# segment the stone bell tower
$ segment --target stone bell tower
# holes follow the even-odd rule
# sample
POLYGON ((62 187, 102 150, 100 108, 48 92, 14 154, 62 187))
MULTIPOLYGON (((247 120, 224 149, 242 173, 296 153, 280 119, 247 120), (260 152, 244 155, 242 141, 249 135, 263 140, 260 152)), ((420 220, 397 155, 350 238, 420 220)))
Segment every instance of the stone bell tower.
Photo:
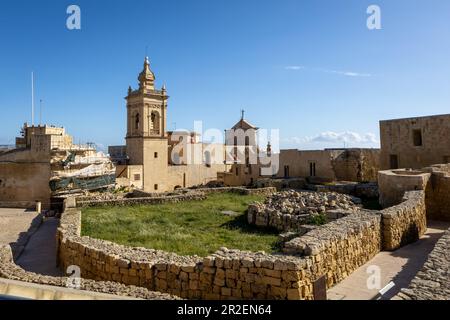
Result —
POLYGON ((129 87, 126 99, 127 103, 127 133, 126 138, 127 154, 129 158, 129 165, 142 165, 144 190, 149 191, 155 191, 160 190, 161 179, 163 182, 167 174, 168 156, 168 145, 166 128, 167 120, 167 101, 169 97, 166 93, 165 85, 161 90, 155 90, 155 74, 151 71, 148 56, 144 61, 143 69, 138 78, 139 82, 139 87, 136 91, 129 87))

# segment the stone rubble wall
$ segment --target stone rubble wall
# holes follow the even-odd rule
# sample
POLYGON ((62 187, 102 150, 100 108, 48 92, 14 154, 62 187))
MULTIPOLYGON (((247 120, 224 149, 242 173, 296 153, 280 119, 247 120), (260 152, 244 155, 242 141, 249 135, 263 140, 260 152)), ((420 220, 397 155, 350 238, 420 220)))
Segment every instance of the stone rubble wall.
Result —
MULTIPOLYGON (((376 212, 381 215, 380 226, 382 233, 383 250, 394 250, 409 243, 417 241, 426 231, 426 215, 427 209, 425 203, 425 192, 422 190, 418 191, 407 191, 404 196, 400 204, 376 212)), ((270 204, 269 197, 264 204, 256 203, 249 206, 248 213, 248 223, 264 227, 273 227, 280 231, 297 231, 301 233, 305 225, 310 223, 311 215, 305 214, 286 213, 286 208, 292 210, 291 206, 296 201, 290 201, 286 206, 282 203, 277 207, 270 204)), ((327 207, 324 207, 320 210, 325 213, 328 221, 340 219, 346 216, 355 214, 357 207, 347 209, 349 202, 345 202, 345 208, 337 208, 338 210, 331 210, 327 207)), ((316 192, 315 197, 320 200, 320 194, 316 192)), ((277 193, 271 198, 275 198, 282 193, 277 193)), ((342 206, 337 199, 335 205, 342 206)), ((294 194, 304 194, 298 192, 294 194)), ((329 198, 331 194, 329 193, 327 197, 329 198)), ((341 198, 340 201, 347 200, 341 198)))
POLYGON ((81 212, 74 208, 69 208, 63 213, 57 233, 58 261, 63 269, 75 264, 81 268, 82 277, 99 281, 113 281, 128 285, 144 287, 151 291, 157 291, 185 298, 218 300, 233 299, 285 299, 294 300, 314 298, 313 285, 316 280, 325 275, 328 288, 339 282, 378 253, 386 243, 392 247, 407 244, 397 239, 413 240, 409 235, 411 230, 404 221, 422 230, 425 213, 423 193, 419 191, 405 194, 405 203, 393 208, 388 212, 361 210, 316 228, 310 228, 308 232, 285 243, 282 253, 272 254, 249 252, 223 248, 205 258, 194 256, 184 256, 152 249, 127 247, 103 240, 80 236, 81 226, 81 212), (390 242, 384 241, 387 225, 391 235, 390 242), (390 224, 381 222, 389 215, 390 224))
POLYGON ((285 255, 270 255, 261 252, 257 253, 234 250, 223 249, 205 258, 194 256, 180 256, 176 254, 157 250, 127 247, 110 242, 86 237, 80 237, 81 213, 75 209, 69 209, 61 216, 61 223, 57 233, 59 253, 58 260, 63 268, 73 265, 80 266, 82 273, 82 277, 103 281, 114 281, 129 285, 142 286, 154 291, 169 293, 173 295, 193 299, 312 299, 312 279, 306 268, 307 260, 285 255))
POLYGON ((406 300, 448 300, 450 296, 450 228, 438 241, 432 251, 429 255, 427 260, 422 268, 411 282, 407 289, 402 289, 400 293, 398 293, 395 299, 406 300))
POLYGON ((398 205, 385 209, 381 211, 382 217, 383 245, 383 250, 394 250, 409 243, 417 241, 427 230, 426 218, 425 191, 407 191, 404 196, 402 202, 398 205))
POLYGON ((426 190, 428 182, 431 174, 417 171, 407 170, 399 169, 401 170, 393 170, 379 171, 378 176, 379 194, 379 203, 384 208, 394 206, 402 202, 405 192, 417 190, 426 190))
POLYGON ((327 287, 331 287, 346 278, 349 274, 374 257, 377 253, 381 251, 381 215, 376 211, 362 210, 319 227, 310 231, 301 237, 299 237, 285 243, 283 250, 285 253, 305 256, 309 256, 312 264, 310 267, 313 273, 317 275, 326 275, 327 287))
POLYGON ((261 195, 266 196, 276 192, 275 188, 271 187, 252 189, 241 187, 221 187, 217 188, 209 188, 185 189, 168 193, 159 194, 151 193, 135 190, 131 197, 113 198, 96 199, 95 197, 81 197, 76 199, 76 207, 110 206, 148 205, 156 204, 175 203, 184 201, 199 200, 205 200, 207 195, 213 193, 221 193, 232 192, 244 195, 261 195))
POLYGON ((276 192, 276 188, 274 187, 249 188, 241 187, 219 187, 217 188, 202 188, 194 189, 194 190, 205 193, 205 194, 218 193, 228 193, 226 192, 236 193, 242 195, 258 195, 267 196, 272 194, 276 192))
POLYGON ((339 183, 324 185, 317 185, 309 184, 305 187, 309 190, 320 192, 335 192, 339 193, 352 195, 360 198, 371 199, 378 199, 379 194, 378 189, 378 184, 373 182, 369 183, 341 183, 337 182, 339 183))
MULTIPOLYGON (((62 287, 67 287, 68 277, 58 277, 48 276, 26 271, 14 263, 10 246, 4 245, 0 247, 0 278, 4 278, 14 280, 31 283, 62 287)), ((83 290, 116 295, 120 296, 124 296, 142 299, 161 300, 171 300, 178 299, 180 298, 159 292, 152 292, 145 288, 136 286, 129 286, 117 282, 103 281, 96 281, 88 279, 82 279, 80 285, 80 290, 83 290)))
POLYGON ((305 189, 307 185, 307 182, 305 178, 279 178, 275 179, 271 178, 261 178, 256 180, 255 184, 257 188, 261 188, 274 187, 278 191, 285 189, 305 189))
POLYGON ((347 149, 342 152, 333 159, 331 161, 337 180, 346 181, 352 181, 365 182, 369 181, 373 182, 377 182, 377 173, 380 167, 379 161, 380 151, 379 149, 347 149))
POLYGON ((151 197, 133 198, 112 199, 108 200, 86 200, 76 201, 77 207, 118 206, 143 205, 156 204, 175 203, 184 201, 197 200, 205 200, 206 198, 205 193, 193 192, 187 194, 168 196, 151 197))
POLYGON ((256 202, 248 207, 248 211, 247 216, 249 224, 253 224, 260 227, 270 227, 275 228, 280 231, 297 231, 302 230, 304 225, 311 223, 312 218, 320 214, 324 215, 329 221, 337 219, 361 209, 358 207, 360 200, 350 196, 333 192, 323 193, 311 192, 301 192, 290 190, 273 194, 264 201, 264 203, 256 202))

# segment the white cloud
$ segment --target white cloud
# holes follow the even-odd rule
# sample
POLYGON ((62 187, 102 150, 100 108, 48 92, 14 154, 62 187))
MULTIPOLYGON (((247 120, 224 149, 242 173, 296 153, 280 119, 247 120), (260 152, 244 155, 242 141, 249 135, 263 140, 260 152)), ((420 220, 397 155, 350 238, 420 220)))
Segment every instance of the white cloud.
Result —
POLYGON ((350 71, 342 71, 332 70, 328 70, 324 69, 326 70, 321 70, 324 72, 337 74, 352 77, 371 77, 372 75, 368 73, 362 73, 350 71))
POLYGON ((347 146, 348 147, 379 147, 379 142, 375 134, 371 133, 367 133, 361 134, 356 132, 348 131, 340 132, 326 131, 317 135, 309 137, 292 137, 281 140, 282 144, 302 148, 331 148, 347 146))
MULTIPOLYGON (((373 75, 369 73, 365 73, 350 71, 344 71, 328 69, 316 68, 308 68, 313 70, 325 73, 329 73, 341 75, 349 77, 372 77, 373 75)), ((308 69, 304 66, 295 65, 291 65, 289 66, 285 66, 284 68, 285 70, 296 71, 304 69, 308 69)))
POLYGON ((305 68, 303 66, 293 65, 291 66, 286 66, 285 69, 288 70, 297 71, 305 68))

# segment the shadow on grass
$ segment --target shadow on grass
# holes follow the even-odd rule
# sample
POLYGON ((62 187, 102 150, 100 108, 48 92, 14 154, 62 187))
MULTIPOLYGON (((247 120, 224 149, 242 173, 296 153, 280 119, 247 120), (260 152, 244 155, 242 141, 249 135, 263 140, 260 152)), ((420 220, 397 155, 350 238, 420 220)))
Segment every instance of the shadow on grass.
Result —
MULTIPOLYGON (((222 224, 221 227, 233 230, 238 230, 243 233, 259 235, 277 235, 281 233, 275 228, 271 227, 260 227, 253 225, 249 224, 247 220, 247 210, 245 213, 237 216, 232 220, 222 224)), ((272 252, 280 252, 282 248, 282 242, 276 240, 271 246, 272 252)))

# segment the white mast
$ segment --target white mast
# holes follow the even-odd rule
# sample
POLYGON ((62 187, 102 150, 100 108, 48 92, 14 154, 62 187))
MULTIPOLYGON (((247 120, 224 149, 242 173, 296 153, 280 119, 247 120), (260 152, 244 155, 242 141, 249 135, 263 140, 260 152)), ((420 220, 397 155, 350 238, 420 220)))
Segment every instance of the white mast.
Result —
POLYGON ((33 127, 34 125, 34 74, 32 71, 31 76, 31 88, 32 92, 31 90, 32 96, 32 108, 31 113, 32 111, 32 116, 31 123, 33 127))

